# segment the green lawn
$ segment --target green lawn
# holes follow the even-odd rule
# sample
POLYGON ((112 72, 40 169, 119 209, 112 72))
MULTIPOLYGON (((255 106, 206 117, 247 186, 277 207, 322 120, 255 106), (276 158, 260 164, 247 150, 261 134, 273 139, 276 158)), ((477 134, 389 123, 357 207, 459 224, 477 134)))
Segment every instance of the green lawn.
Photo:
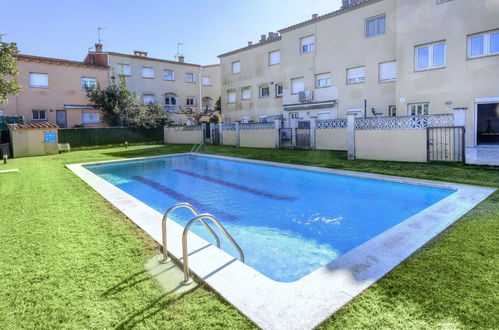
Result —
MULTIPOLYGON (((9 160, 9 165, 0 165, 0 169, 19 168, 19 173, 0 174, 0 329, 52 328, 155 328, 188 329, 211 328, 254 328, 253 324, 216 294, 204 286, 184 295, 165 294, 143 269, 146 261, 159 252, 158 246, 87 185, 65 168, 64 164, 189 151, 191 146, 146 145, 133 147, 78 151, 60 155, 9 160)), ((497 192, 453 226, 325 322, 321 328, 497 328, 499 323, 499 194, 497 192)), ((281 150, 266 150, 211 146, 207 151, 216 154, 427 179, 441 180, 499 188, 499 169, 443 164, 414 164, 367 161, 348 162, 344 152, 281 150)))

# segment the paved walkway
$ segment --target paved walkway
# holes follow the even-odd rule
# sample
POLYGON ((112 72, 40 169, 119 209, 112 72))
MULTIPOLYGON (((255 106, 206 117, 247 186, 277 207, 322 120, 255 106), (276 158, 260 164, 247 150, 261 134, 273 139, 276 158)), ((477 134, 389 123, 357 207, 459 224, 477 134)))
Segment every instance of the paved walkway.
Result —
POLYGON ((495 147, 482 147, 466 148, 466 163, 470 164, 483 165, 488 165, 499 166, 499 146, 495 147))

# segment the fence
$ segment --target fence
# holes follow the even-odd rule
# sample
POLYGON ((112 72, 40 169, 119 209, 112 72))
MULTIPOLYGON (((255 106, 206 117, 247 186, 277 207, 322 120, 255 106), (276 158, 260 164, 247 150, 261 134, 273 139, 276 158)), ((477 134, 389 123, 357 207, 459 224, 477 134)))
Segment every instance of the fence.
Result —
POLYGON ((85 128, 59 129, 59 143, 69 143, 71 147, 95 146, 102 145, 120 144, 126 141, 129 143, 133 143, 154 142, 163 140, 163 128, 161 127, 151 129, 133 128, 127 128, 109 127, 107 128, 85 128))
POLYGON ((179 126, 175 127, 164 127, 164 142, 171 144, 198 144, 203 143, 204 139, 203 131, 201 126, 179 126))

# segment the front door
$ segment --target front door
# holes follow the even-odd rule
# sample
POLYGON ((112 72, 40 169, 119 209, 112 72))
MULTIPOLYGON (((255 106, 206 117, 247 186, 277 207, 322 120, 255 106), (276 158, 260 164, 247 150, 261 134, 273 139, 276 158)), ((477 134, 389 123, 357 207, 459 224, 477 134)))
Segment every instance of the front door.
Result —
POLYGON ((477 120, 476 139, 477 145, 482 146, 499 146, 499 103, 488 103, 484 104, 477 104, 477 120))
POLYGON ((66 110, 57 110, 56 113, 56 123, 59 127, 60 128, 67 128, 67 114, 66 110))

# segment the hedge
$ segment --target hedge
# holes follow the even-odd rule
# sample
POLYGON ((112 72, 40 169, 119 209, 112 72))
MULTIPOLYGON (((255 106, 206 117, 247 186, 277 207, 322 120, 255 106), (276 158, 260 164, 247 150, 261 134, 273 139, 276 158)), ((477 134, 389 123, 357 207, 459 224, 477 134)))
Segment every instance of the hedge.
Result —
POLYGON ((125 142, 132 143, 163 141, 164 137, 163 127, 154 128, 152 129, 132 128, 111 127, 107 128, 81 128, 59 129, 58 133, 59 143, 69 143, 71 147, 96 146, 100 145, 121 144, 125 142))

